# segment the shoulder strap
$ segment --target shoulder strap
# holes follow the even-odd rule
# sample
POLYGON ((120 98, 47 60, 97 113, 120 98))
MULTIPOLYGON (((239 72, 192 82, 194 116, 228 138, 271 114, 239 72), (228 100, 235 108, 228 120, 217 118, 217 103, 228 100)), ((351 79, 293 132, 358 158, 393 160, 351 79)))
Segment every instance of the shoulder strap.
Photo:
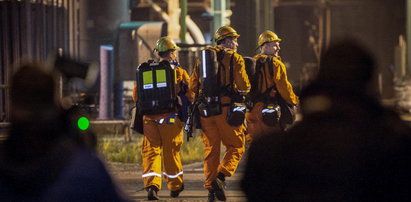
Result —
POLYGON ((225 50, 225 49, 220 50, 222 51, 216 51, 217 55, 217 61, 220 62, 222 61, 220 60, 222 60, 224 56, 226 51, 225 50))
POLYGON ((254 76, 252 86, 255 86, 256 90, 259 91, 263 81, 261 77, 262 77, 261 70, 262 66, 263 68, 264 62, 262 58, 259 58, 256 63, 256 75, 254 76))
POLYGON ((215 50, 216 52, 218 68, 217 76, 218 82, 218 88, 221 88, 221 90, 223 89, 222 84, 223 82, 225 85, 226 81, 226 77, 224 76, 223 77, 224 80, 222 82, 221 79, 222 72, 224 69, 224 73, 223 75, 225 75, 226 70, 224 65, 223 65, 221 61, 222 61, 225 55, 226 51, 227 50, 223 49, 219 51, 215 50))
MULTIPOLYGON (((269 67, 268 69, 270 74, 270 78, 273 78, 274 76, 274 71, 273 60, 273 56, 270 56, 266 59, 268 59, 268 67, 269 67)), ((270 90, 273 89, 277 90, 275 82, 274 83, 273 87, 270 88, 270 90)))
MULTIPOLYGON (((217 76, 218 86, 220 89, 221 85, 221 74, 222 74, 221 72, 223 68, 225 73, 225 71, 224 66, 221 61, 222 61, 222 58, 223 60, 225 54, 225 50, 224 49, 220 51, 217 51, 216 49, 217 63, 217 76)), ((225 80, 225 77, 224 78, 225 80)), ((225 84, 225 81, 224 82, 225 84)))
POLYGON ((234 69, 233 65, 234 53, 233 53, 230 60, 230 66, 229 64, 230 71, 229 69, 230 73, 230 85, 229 83, 232 92, 234 92, 234 69))

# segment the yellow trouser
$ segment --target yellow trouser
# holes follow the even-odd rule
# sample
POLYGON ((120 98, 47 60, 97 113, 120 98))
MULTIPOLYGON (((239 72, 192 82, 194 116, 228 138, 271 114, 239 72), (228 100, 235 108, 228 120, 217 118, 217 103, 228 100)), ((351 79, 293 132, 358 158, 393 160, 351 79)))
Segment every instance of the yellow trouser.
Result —
POLYGON ((180 189, 183 183, 183 172, 180 154, 180 148, 183 142, 183 126, 180 120, 176 118, 174 123, 169 124, 165 122, 161 124, 152 120, 144 119, 144 136, 142 148, 143 181, 146 188, 153 185, 160 189, 161 189, 162 180, 161 176, 163 174, 166 180, 168 189, 172 191, 180 189), (161 173, 162 159, 164 167, 163 173, 161 173), (160 156, 163 155, 163 158, 160 156))
POLYGON ((272 127, 265 124, 264 124, 262 116, 262 110, 264 106, 264 102, 257 102, 254 106, 251 112, 247 112, 246 115, 247 131, 250 137, 253 139, 257 138, 262 135, 271 133, 279 130, 280 128, 277 126, 272 127))
POLYGON ((215 116, 205 118, 201 116, 202 138, 205 145, 204 172, 206 179, 204 186, 207 189, 211 189, 211 182, 216 178, 218 171, 228 177, 233 175, 241 159, 245 149, 244 148, 245 141, 244 132, 245 128, 244 126, 234 127, 228 124, 226 120, 228 109, 228 107, 222 107, 222 114, 215 116), (221 142, 226 146, 226 152, 221 163, 220 161, 220 154, 221 142))

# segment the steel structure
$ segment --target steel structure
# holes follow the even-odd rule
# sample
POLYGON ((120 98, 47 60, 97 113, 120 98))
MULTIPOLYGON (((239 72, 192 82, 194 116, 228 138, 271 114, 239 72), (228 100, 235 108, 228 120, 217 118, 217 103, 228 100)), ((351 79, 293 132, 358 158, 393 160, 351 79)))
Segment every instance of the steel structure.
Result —
POLYGON ((13 0, 0 0, 0 97, 0 122, 4 122, 9 120, 10 112, 9 94, 10 94, 8 85, 12 74, 21 62, 26 60, 35 61, 45 61, 49 53, 59 50, 67 53, 76 54, 78 46, 76 38, 77 36, 77 18, 78 0, 25 0, 21 1, 13 0))

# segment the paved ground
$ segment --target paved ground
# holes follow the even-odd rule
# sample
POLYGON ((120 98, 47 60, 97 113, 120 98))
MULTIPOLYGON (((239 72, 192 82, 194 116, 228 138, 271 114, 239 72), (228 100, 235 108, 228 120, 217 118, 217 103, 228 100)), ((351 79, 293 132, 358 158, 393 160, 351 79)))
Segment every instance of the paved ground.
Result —
MULTIPOLYGON (((208 191, 203 188, 202 186, 204 182, 203 167, 203 163, 196 163, 184 166, 184 172, 185 190, 181 193, 180 197, 176 199, 169 196, 170 193, 163 182, 163 188, 159 191, 160 201, 173 201, 177 202, 190 201, 196 202, 207 201, 207 197, 208 191)), ((143 188, 143 184, 141 176, 141 167, 129 164, 120 164, 110 163, 109 168, 113 176, 117 181, 118 184, 129 197, 134 201, 147 201, 147 192, 143 188)), ((239 184, 243 171, 243 167, 241 164, 235 175, 227 179, 227 201, 246 201, 246 198, 240 189, 239 184)))

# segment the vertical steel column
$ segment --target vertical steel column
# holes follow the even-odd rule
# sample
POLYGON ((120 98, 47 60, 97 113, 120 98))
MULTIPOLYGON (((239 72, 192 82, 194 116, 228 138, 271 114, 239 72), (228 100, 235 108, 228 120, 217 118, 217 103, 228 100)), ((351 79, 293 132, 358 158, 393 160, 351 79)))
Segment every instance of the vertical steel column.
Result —
POLYGON ((99 111, 99 119, 109 119, 113 118, 113 91, 114 69, 114 53, 112 45, 101 45, 100 48, 100 88, 99 111))
POLYGON ((212 0, 211 3, 212 13, 213 17, 212 32, 210 33, 214 33, 219 27, 226 25, 225 23, 226 13, 226 0, 212 0))
POLYGON ((46 44, 45 57, 46 57, 48 53, 52 50, 54 40, 53 33, 53 19, 54 21, 53 10, 52 1, 48 0, 47 2, 46 9, 45 25, 46 29, 46 34, 45 32, 46 37, 45 44, 46 44))
POLYGON ((108 44, 114 45, 118 34, 118 29, 121 22, 129 21, 128 0, 82 0, 78 2, 80 7, 79 12, 79 28, 80 54, 83 60, 88 61, 93 61, 97 60, 99 56, 97 51, 101 45, 108 44), (98 5, 98 9, 96 9, 96 5, 98 5))
POLYGON ((64 28, 64 24, 65 22, 63 21, 64 9, 62 5, 63 4, 62 0, 57 2, 56 3, 56 9, 55 7, 56 13, 56 35, 56 48, 59 49, 63 50, 63 52, 67 52, 66 51, 64 48, 64 28))
POLYGON ((274 15, 272 1, 266 1, 264 0, 263 3, 263 7, 264 11, 263 14, 264 22, 264 26, 265 30, 270 30, 274 31, 274 15))
POLYGON ((180 18, 180 39, 181 43, 185 44, 186 42, 186 38, 187 28, 186 24, 187 8, 187 0, 180 0, 180 11, 181 9, 180 18))
POLYGON ((34 58, 36 58, 36 60, 40 60, 41 56, 40 54, 41 50, 40 42, 41 34, 41 15, 42 15, 40 11, 41 9, 41 2, 37 1, 36 1, 33 6, 34 8, 33 18, 33 22, 36 22, 36 26, 33 26, 33 40, 34 58))
POLYGON ((69 26, 68 9, 69 9, 68 4, 68 0, 63 0, 62 7, 62 19, 64 23, 62 27, 62 30, 64 34, 62 38, 63 48, 67 54, 68 52, 69 54, 69 26))
POLYGON ((58 40, 57 42, 58 37, 57 37, 59 33, 58 34, 58 30, 57 19, 58 21, 57 14, 58 4, 57 0, 52 0, 52 6, 51 4, 52 14, 52 20, 51 18, 52 26, 52 43, 51 50, 49 50, 48 54, 50 54, 50 52, 56 52, 58 47, 58 40))
POLYGON ((42 59, 46 57, 47 47, 47 23, 46 18, 47 20, 46 13, 46 5, 44 1, 45 0, 41 0, 39 10, 39 25, 40 30, 39 31, 40 36, 39 37, 39 47, 40 53, 39 51, 40 59, 42 59))
POLYGON ((32 57, 32 42, 33 44, 32 35, 32 24, 33 22, 31 16, 32 11, 31 10, 31 3, 28 1, 22 1, 24 2, 20 2, 21 6, 21 14, 20 12, 21 20, 20 24, 21 28, 21 36, 22 56, 30 60, 32 57))
POLYGON ((11 43, 10 23, 11 21, 10 16, 11 6, 11 2, 7 1, 1 2, 0 19, 2 22, 1 26, 2 34, 0 40, 2 40, 2 61, 3 61, 2 65, 3 75, 2 75, 4 87, 2 90, 3 100, 3 115, 2 120, 8 121, 10 118, 10 93, 6 85, 9 83, 9 77, 11 70, 12 57, 11 50, 12 52, 11 43))
POLYGON ((260 0, 256 0, 256 27, 256 32, 257 36, 264 31, 267 30, 275 31, 274 28, 274 15, 272 1, 260 0))
MULTIPOLYGON (((4 71, 4 67, 2 57, 2 53, 3 47, 1 38, 0 39, 0 122, 6 121, 5 120, 5 95, 4 93, 5 89, 4 76, 5 72, 4 71)), ((2 22, 0 19, 0 29, 2 26, 2 22)), ((0 9, 1 11, 1 6, 2 2, 0 2, 0 9)), ((0 36, 1 37, 1 35, 0 36)))
POLYGON ((408 75, 411 71, 411 0, 407 0, 406 5, 407 3, 407 18, 406 25, 407 39, 406 38, 407 45, 406 43, 407 48, 406 53, 407 51, 407 70, 406 75, 408 75))
POLYGON ((21 38, 20 21, 20 14, 19 16, 20 10, 20 2, 15 1, 11 1, 11 25, 10 27, 12 31, 11 39, 12 43, 12 62, 13 66, 11 67, 15 67, 19 65, 19 60, 21 56, 21 38))
POLYGON ((77 1, 73 0, 68 0, 68 16, 69 22, 68 29, 70 33, 69 36, 69 51, 72 56, 76 58, 78 58, 78 45, 77 47, 78 41, 78 20, 77 9, 76 4, 77 6, 77 1))
MULTIPOLYGON (((185 44, 186 42, 187 24, 186 26, 187 7, 187 0, 180 0, 180 11, 181 9, 180 18, 180 35, 181 43, 185 44)), ((189 57, 189 52, 187 48, 182 48, 179 52, 179 56, 178 54, 180 64, 181 64, 187 71, 190 66, 189 57)))
MULTIPOLYGON (((6 115, 5 98, 5 65, 5 60, 4 56, 6 51, 3 38, 6 33, 3 31, 4 32, 0 32, 0 122, 2 122, 6 120, 6 115)), ((5 9, 6 2, 1 2, 0 0, 0 30, 5 30, 6 19, 5 15, 6 13, 4 7, 5 9)))

